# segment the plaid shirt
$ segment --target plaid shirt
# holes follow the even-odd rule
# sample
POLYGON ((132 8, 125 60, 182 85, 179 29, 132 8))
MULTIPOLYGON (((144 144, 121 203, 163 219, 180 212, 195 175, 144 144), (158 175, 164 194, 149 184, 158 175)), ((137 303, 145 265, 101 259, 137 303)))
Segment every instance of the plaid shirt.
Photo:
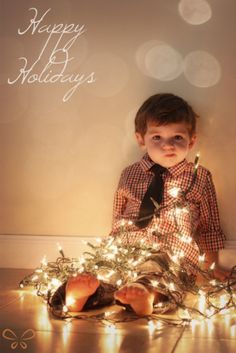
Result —
MULTIPOLYGON (((144 239, 151 242, 156 241, 167 244, 177 252, 183 250, 185 254, 192 262, 197 263, 199 254, 199 247, 201 252, 208 251, 217 251, 224 247, 224 235, 221 229, 215 190, 210 172, 206 169, 200 166, 197 168, 195 182, 183 200, 180 191, 177 197, 172 195, 175 187, 185 193, 189 188, 193 179, 194 169, 194 164, 185 160, 178 164, 168 169, 163 173, 164 185, 164 193, 159 216, 154 217, 147 228, 140 229, 130 222, 127 222, 126 228, 128 231, 128 242, 131 243, 137 240, 144 239), (161 236, 161 238, 152 233, 155 228, 161 236), (184 240, 191 236, 192 240, 190 244, 184 240), (176 200, 182 206, 176 210, 176 200), (180 233, 183 238, 180 241, 180 233)), ((145 154, 141 161, 137 162, 123 170, 115 197, 114 202, 112 235, 118 235, 122 236, 120 232, 123 220, 130 221, 135 221, 138 217, 141 202, 152 180, 154 175, 150 169, 155 163, 145 154)), ((123 241, 127 239, 127 235, 123 235, 123 241)))

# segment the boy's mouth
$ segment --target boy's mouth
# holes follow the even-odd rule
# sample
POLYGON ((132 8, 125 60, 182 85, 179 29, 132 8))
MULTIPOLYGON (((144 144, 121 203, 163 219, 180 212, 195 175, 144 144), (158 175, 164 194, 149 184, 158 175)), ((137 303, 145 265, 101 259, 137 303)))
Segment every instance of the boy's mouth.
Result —
POLYGON ((164 154, 166 155, 164 156, 169 158, 170 157, 174 157, 176 155, 173 153, 169 153, 171 154, 164 154))

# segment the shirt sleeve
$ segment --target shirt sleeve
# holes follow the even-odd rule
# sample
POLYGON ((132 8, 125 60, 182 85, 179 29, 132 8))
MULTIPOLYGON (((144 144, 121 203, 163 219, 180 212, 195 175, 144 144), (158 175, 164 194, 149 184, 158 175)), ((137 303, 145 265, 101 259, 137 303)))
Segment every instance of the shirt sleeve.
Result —
POLYGON ((112 229, 110 235, 115 235, 118 231, 120 228, 120 223, 123 218, 124 213, 126 206, 127 201, 127 197, 125 196, 122 188, 124 177, 124 172, 122 172, 119 183, 117 189, 115 193, 113 205, 112 227, 112 229))
POLYGON ((202 251, 217 251, 224 248, 224 244, 225 236, 222 231, 220 223, 218 207, 217 202, 216 193, 211 174, 208 170, 206 179, 206 183, 204 188, 200 204, 200 220, 198 228, 198 245, 202 251))

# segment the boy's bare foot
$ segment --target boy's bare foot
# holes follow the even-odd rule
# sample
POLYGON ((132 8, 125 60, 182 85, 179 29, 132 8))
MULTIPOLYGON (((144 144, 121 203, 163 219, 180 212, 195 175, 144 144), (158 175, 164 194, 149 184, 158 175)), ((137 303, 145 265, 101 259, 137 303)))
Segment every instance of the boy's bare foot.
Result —
POLYGON ((84 274, 77 275, 79 276, 69 278, 69 279, 66 286, 66 305, 69 311, 81 311, 83 308, 87 300, 97 289, 99 285, 99 283, 98 279, 91 274, 84 273, 84 274))
POLYGON ((148 291, 148 290, 144 285, 137 283, 131 283, 133 284, 126 285, 119 290, 115 292, 114 297, 122 303, 125 304, 129 304, 138 316, 143 316, 152 314, 153 310, 153 305, 155 297, 155 294, 148 291))

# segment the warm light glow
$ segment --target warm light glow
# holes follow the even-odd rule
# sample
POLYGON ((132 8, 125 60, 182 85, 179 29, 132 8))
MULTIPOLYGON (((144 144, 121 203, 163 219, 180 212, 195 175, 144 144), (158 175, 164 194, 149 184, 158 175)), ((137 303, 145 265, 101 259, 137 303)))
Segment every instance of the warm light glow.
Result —
POLYGON ((199 164, 200 153, 198 152, 196 155, 194 163, 194 167, 195 173, 197 171, 199 164))
MULTIPOLYGON (((208 332, 210 336, 213 334, 214 328, 213 321, 212 319, 208 319, 206 320, 207 328, 208 332)), ((211 316, 211 314, 208 315, 211 316)), ((215 311, 210 311, 213 312, 215 311)))
POLYGON ((63 307, 63 312, 66 313, 68 312, 68 308, 65 304, 63 307))
POLYGON ((105 328, 106 333, 112 334, 116 334, 116 326, 112 324, 108 324, 110 325, 106 325, 105 328))
POLYGON ((209 268, 211 269, 209 270, 214 270, 215 268, 215 262, 213 262, 209 268))
POLYGON ((156 326, 155 323, 151 320, 149 321, 148 322, 148 326, 149 334, 154 334, 152 333, 156 330, 156 326))
POLYGON ((199 262, 204 262, 205 260, 205 254, 201 255, 199 257, 199 262))
POLYGON ((151 280, 151 283, 153 287, 157 287, 159 283, 157 280, 151 280))
POLYGON ((184 235, 180 238, 182 242, 183 241, 185 243, 190 244, 192 242, 192 238, 190 236, 184 235))
POLYGON ((192 319, 190 323, 191 328, 193 335, 195 333, 196 327, 198 324, 199 326, 199 321, 194 319, 192 319))
POLYGON ((45 266, 46 268, 48 261, 47 263, 46 255, 44 255, 43 259, 41 261, 42 266, 45 266))
POLYGON ((175 289, 175 286, 173 282, 172 281, 169 285, 169 289, 172 291, 176 290, 175 289))
POLYGON ((200 290, 199 293, 200 295, 198 303, 198 307, 201 312, 204 313, 206 308, 206 296, 204 292, 200 290))
POLYGON ((212 308, 210 309, 206 309, 206 313, 208 316, 209 317, 213 316, 215 312, 216 311, 212 308))
POLYGON ((74 304, 75 304, 75 299, 71 296, 67 296, 66 299, 66 306, 70 306, 74 304))
POLYGON ((56 278, 52 278, 51 283, 54 287, 58 287, 63 284, 62 283, 62 282, 56 278))
POLYGON ((61 245, 58 243, 57 242, 58 251, 60 252, 62 249, 61 245))
POLYGON ((236 325, 232 325, 230 328, 230 335, 233 339, 234 338, 236 337, 236 325))
POLYGON ((124 227, 126 222, 125 219, 123 219, 120 221, 120 225, 123 227, 124 227))
POLYGON ((40 306, 40 309, 38 311, 36 316, 35 317, 39 326, 39 329, 47 330, 50 331, 52 325, 50 317, 48 314, 47 307, 45 306, 40 306))
POLYGON ((181 189, 178 187, 173 187, 168 191, 169 195, 170 195, 175 198, 177 198, 179 193, 181 189))

